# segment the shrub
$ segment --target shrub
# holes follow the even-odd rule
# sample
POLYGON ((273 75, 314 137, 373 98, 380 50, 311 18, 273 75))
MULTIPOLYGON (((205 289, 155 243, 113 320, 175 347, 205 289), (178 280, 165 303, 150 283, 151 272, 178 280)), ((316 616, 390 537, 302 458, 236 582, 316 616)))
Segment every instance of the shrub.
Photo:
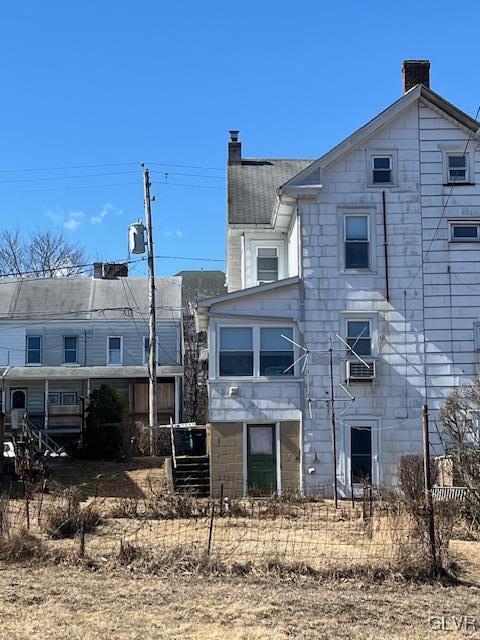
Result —
POLYGON ((46 556, 46 551, 41 542, 38 538, 34 536, 25 529, 21 529, 7 537, 0 537, 0 558, 2 561, 9 562, 23 561, 33 559, 37 559, 46 556))
POLYGON ((85 454, 92 459, 117 459, 125 455, 125 440, 128 435, 124 426, 128 416, 128 400, 125 395, 109 385, 103 385, 98 389, 91 392, 86 423, 85 440, 85 454))
POLYGON ((101 522, 101 515, 99 510, 94 503, 81 507, 78 493, 73 490, 67 490, 63 502, 50 508, 42 524, 42 528, 48 536, 54 539, 70 538, 82 530, 86 533, 94 530, 97 525, 101 522))

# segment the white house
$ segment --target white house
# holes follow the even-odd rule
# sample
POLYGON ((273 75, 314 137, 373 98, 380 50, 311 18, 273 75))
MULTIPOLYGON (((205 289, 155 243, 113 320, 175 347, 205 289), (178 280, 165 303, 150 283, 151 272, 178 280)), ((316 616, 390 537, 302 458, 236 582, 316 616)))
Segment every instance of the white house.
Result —
POLYGON ((228 294, 199 303, 199 321, 209 325, 211 455, 213 491, 221 481, 231 492, 246 493, 249 489, 286 488, 296 481, 307 490, 322 485, 333 491, 334 466, 331 409, 331 370, 335 403, 336 477, 339 494, 345 496, 366 476, 379 485, 393 485, 400 456, 422 450, 422 406, 428 404, 433 441, 437 408, 453 388, 476 377, 480 353, 480 180, 479 123, 429 89, 429 61, 405 61, 403 67, 404 93, 402 97, 318 160, 243 159, 237 131, 231 134, 228 170, 228 294), (334 352, 330 371, 329 335, 334 352), (344 345, 353 346, 361 361, 344 345), (308 357, 296 362, 308 349, 308 357))

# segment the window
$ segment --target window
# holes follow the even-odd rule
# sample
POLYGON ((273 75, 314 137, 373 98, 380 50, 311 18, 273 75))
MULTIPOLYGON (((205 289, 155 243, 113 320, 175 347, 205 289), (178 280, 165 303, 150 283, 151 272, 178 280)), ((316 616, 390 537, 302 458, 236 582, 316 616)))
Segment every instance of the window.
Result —
POLYGON ((63 392, 62 395, 62 405, 76 405, 77 403, 77 394, 74 392, 63 392))
POLYGON ((389 155, 380 156, 374 155, 372 158, 372 184, 387 184, 392 183, 392 157, 389 155))
POLYGON ((277 281, 279 277, 279 264, 278 251, 277 247, 267 248, 258 247, 257 252, 257 278, 258 284, 262 284, 277 281))
POLYGON ((219 335, 219 376, 245 376, 256 377, 263 376, 268 377, 291 376, 295 374, 293 365, 295 358, 293 342, 288 341, 293 339, 293 329, 289 327, 221 327, 219 335))
POLYGON ((50 392, 48 395, 48 404, 51 405, 60 405, 61 403, 61 394, 58 392, 50 392))
POLYGON ((220 376, 253 376, 253 349, 252 328, 244 327, 224 327, 220 329, 220 366, 219 368, 220 376))
POLYGON ((27 336, 27 347, 26 360, 27 364, 41 364, 41 354, 42 340, 41 336, 27 336))
POLYGON ((64 364, 78 364, 78 340, 77 336, 64 336, 64 364))
POLYGON ((480 223, 462 222, 456 222, 450 224, 451 234, 451 241, 464 242, 472 242, 480 240, 480 223))
POLYGON ((108 344, 107 363, 110 365, 117 365, 122 364, 122 337, 108 337, 108 344))
POLYGON ((448 172, 447 179, 448 183, 456 184, 457 183, 464 183, 468 181, 468 171, 467 154, 447 154, 447 166, 448 172))
POLYGON ((290 328, 260 328, 260 376, 271 376, 294 375, 294 369, 293 364, 294 360, 294 355, 293 344, 281 336, 283 335, 292 340, 294 331, 290 328))
POLYGON ((346 214, 344 220, 344 230, 345 246, 344 265, 345 269, 370 269, 369 219, 368 215, 350 214, 346 214))
POLYGON ((367 426, 363 427, 351 427, 351 476, 352 482, 356 483, 371 482, 372 476, 372 450, 371 427, 367 426))
POLYGON ((372 356, 372 351, 371 324, 369 320, 347 320, 347 344, 360 356, 372 356))

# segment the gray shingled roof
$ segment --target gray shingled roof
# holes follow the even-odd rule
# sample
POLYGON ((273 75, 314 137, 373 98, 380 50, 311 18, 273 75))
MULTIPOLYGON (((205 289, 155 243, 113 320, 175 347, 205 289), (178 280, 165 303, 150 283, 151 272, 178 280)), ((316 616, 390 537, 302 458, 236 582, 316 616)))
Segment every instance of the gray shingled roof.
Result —
POLYGON ((232 224, 268 224, 271 220, 272 214, 276 200, 276 192, 278 188, 312 163, 315 160, 301 159, 251 159, 245 158, 240 163, 228 165, 228 222, 232 224))
POLYGON ((184 270, 174 275, 182 277, 182 306, 185 307, 189 303, 193 304, 200 300, 211 297, 217 296, 226 293, 226 281, 225 272, 218 270, 184 270))
MULTIPOLYGON (((98 317, 117 318, 125 318, 124 308, 140 308, 143 314, 148 312, 148 278, 121 278, 114 280, 87 278, 60 278, 47 279, 26 279, 0 278, 0 319, 43 318, 63 318, 90 319, 98 317), (98 309, 110 309, 99 314, 98 309)), ((181 317, 181 277, 157 277, 156 282, 156 303, 158 319, 176 319, 181 317)))

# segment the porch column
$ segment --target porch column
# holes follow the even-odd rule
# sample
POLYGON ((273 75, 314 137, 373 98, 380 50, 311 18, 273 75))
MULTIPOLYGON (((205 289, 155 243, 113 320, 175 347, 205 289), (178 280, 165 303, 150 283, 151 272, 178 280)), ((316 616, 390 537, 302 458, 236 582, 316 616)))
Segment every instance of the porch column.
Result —
POLYGON ((181 391, 181 387, 179 383, 180 378, 179 376, 175 376, 174 380, 175 390, 175 418, 174 422, 178 424, 180 421, 180 415, 181 391))
POLYGON ((45 379, 44 386, 44 428, 48 430, 48 402, 49 384, 48 379, 45 379))

